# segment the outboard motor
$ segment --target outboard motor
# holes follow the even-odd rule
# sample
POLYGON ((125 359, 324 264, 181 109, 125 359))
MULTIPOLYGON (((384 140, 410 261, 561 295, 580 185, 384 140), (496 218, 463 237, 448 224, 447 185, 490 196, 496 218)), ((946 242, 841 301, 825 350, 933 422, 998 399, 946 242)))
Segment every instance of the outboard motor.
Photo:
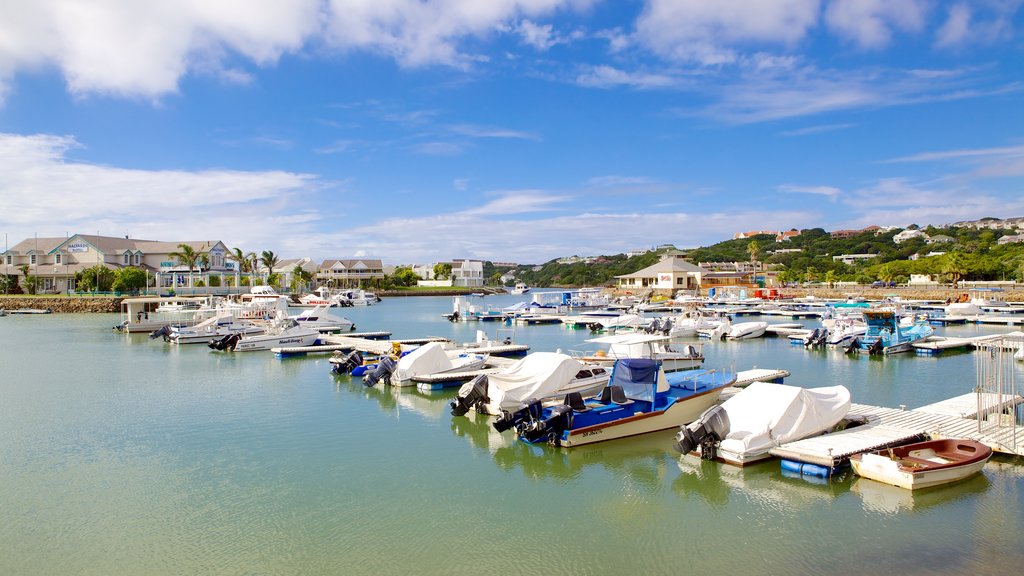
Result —
POLYGON ((870 355, 879 355, 883 354, 883 350, 884 344, 880 336, 868 349, 870 355))
POLYGON ((518 427, 521 423, 539 419, 542 413, 543 408, 540 400, 531 398, 524 402, 524 407, 514 412, 510 412, 503 410, 501 415, 492 424, 495 429, 499 432, 503 432, 514 427, 518 427))
POLYGON ((383 356, 380 359, 376 368, 372 371, 366 374, 363 379, 363 383, 368 387, 373 386, 378 382, 382 380, 389 385, 391 384, 391 377, 397 366, 397 361, 389 356, 383 356))
POLYGON ((729 434, 730 424, 727 412, 719 404, 708 409, 694 422, 686 426, 681 427, 675 438, 674 448, 682 454, 688 454, 700 446, 702 458, 710 460, 715 457, 718 444, 729 434))
POLYGON ((660 332, 662 330, 662 326, 660 320, 656 317, 650 324, 645 332, 652 334, 660 332))
POLYGON ((471 409, 480 404, 485 404, 490 401, 487 395, 488 385, 488 379, 486 374, 480 374, 466 384, 461 387, 455 399, 450 404, 452 416, 463 416, 471 409))
POLYGON ((571 427, 574 410, 569 406, 564 404, 551 408, 548 418, 544 419, 536 419, 519 423, 516 427, 517 435, 532 443, 546 439, 554 447, 560 446, 560 440, 563 432, 571 427))
POLYGON ((668 336, 670 333, 673 326, 673 323, 671 319, 666 319, 664 323, 661 328, 662 335, 668 336))
POLYGON ((150 333, 149 339, 154 339, 158 338, 162 336, 165 342, 170 340, 170 335, 171 331, 169 325, 165 325, 160 328, 150 333))
POLYGON ((333 366, 332 371, 339 374, 350 374, 354 368, 363 364, 363 356, 357 349, 344 356, 339 362, 332 362, 333 366))

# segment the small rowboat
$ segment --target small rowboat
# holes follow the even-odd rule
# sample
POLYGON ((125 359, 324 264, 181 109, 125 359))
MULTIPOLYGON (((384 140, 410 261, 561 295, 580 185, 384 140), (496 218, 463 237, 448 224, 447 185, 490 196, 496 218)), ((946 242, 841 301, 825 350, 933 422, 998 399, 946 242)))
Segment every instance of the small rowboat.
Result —
POLYGON ((850 460, 855 473, 863 477, 911 490, 930 487, 958 481, 980 472, 992 455, 992 449, 976 441, 960 439, 948 439, 919 442, 852 456, 850 460))

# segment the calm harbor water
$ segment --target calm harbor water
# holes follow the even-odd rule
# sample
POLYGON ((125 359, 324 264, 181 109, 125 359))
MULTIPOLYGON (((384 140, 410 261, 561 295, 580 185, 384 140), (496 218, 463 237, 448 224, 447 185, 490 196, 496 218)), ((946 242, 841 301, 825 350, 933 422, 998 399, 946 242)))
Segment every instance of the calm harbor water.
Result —
MULTIPOLYGON (((995 458, 981 475, 963 483, 916 494, 848 476, 820 484, 783 476, 776 461, 741 469, 680 457, 671 448, 672 431, 565 451, 523 445, 493 431, 484 417, 451 418, 446 405, 453 393, 367 388, 356 380, 331 374, 325 357, 278 359, 267 353, 223 354, 201 346, 176 346, 111 331, 117 315, 10 316, 0 320, 0 574, 157 574, 447 574, 798 573, 1013 574, 1024 562, 1024 461, 995 458)), ((706 366, 785 368, 793 373, 787 382, 808 387, 845 384, 857 403, 915 407, 971 391, 975 381, 975 354, 961 353, 934 357, 898 356, 883 360, 791 347, 785 338, 705 344, 706 366)), ((375 307, 342 310, 362 330, 390 330, 396 338, 438 335, 469 342, 480 328, 494 336, 496 325, 445 322, 450 297, 391 298, 375 307)), ((588 331, 541 326, 516 328, 516 339, 538 351, 584 349, 588 331)), ((1007 327, 966 326, 937 331, 961 335, 1009 331, 1007 327)), ((523 298, 497 295, 482 302, 504 307, 523 298)))

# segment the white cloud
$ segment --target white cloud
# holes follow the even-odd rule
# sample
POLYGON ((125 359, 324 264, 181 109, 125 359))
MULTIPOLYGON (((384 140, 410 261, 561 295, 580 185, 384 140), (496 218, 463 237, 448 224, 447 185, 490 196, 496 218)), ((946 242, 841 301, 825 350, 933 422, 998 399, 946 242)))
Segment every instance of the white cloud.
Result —
POLYGON ((476 215, 482 216, 495 215, 507 215, 532 213, 555 210, 559 205, 564 203, 570 198, 562 195, 551 195, 539 190, 517 190, 513 191, 499 191, 490 193, 498 198, 480 206, 460 211, 459 214, 467 216, 476 215))
POLYGON ((970 30, 971 11, 969 6, 963 3, 958 3, 949 7, 947 20, 937 32, 936 44, 940 47, 948 47, 960 44, 966 40, 969 34, 970 30))
POLYGON ((883 162, 887 163, 924 162, 943 161, 953 159, 990 158, 1024 157, 1024 145, 1016 146, 986 148, 978 149, 965 149, 936 152, 927 152, 891 159, 883 162))
POLYGON ((811 126, 793 130, 785 131, 781 133, 783 136, 794 137, 812 135, 847 129, 854 127, 854 124, 843 123, 839 124, 830 124, 811 126))
POLYGON ((128 230, 134 237, 157 239, 196 239, 217 236, 230 243, 244 243, 251 246, 273 246, 303 227, 295 225, 314 222, 319 218, 314 209, 299 202, 310 191, 325 186, 313 176, 279 171, 246 172, 227 170, 183 171, 177 170, 146 171, 89 164, 70 159, 71 152, 81 146, 74 138, 66 136, 0 134, 0 197, 4 198, 0 225, 14 237, 38 234, 61 235, 66 232, 93 232, 97 230, 109 235, 119 235, 128 230), (57 229, 44 230, 47 225, 57 229))
POLYGON ((919 32, 924 27, 929 5, 926 0, 830 0, 825 13, 825 21, 832 30, 863 48, 872 49, 885 48, 890 42, 894 31, 919 32))
POLYGON ((613 88, 623 86, 642 89, 674 87, 680 84, 679 80, 669 75, 664 74, 628 71, 621 70, 607 65, 599 65, 584 68, 575 78, 575 83, 585 87, 606 88, 613 88))
POLYGON ((787 184, 776 187, 778 190, 785 193, 792 193, 818 195, 825 196, 834 199, 838 197, 842 192, 839 188, 828 186, 809 186, 791 185, 787 184))
POLYGON ((717 65, 736 62, 739 58, 734 46, 754 43, 763 43, 792 46, 801 40, 817 22, 820 0, 759 0, 755 2, 744 0, 649 0, 636 25, 636 41, 662 57, 708 65, 717 65))
POLYGON ((539 51, 546 51, 562 41, 553 33, 553 26, 549 24, 543 25, 537 24, 529 20, 523 20, 516 28, 524 43, 533 47, 539 51))

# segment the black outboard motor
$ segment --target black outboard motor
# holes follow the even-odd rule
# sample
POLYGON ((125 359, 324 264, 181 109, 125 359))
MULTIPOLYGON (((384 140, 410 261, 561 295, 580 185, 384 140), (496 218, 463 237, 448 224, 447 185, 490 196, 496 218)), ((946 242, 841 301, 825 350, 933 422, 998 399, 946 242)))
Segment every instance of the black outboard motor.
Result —
POLYGON ((860 339, 855 337, 845 351, 848 354, 855 353, 858 349, 860 345, 860 339))
POLYGON ((531 398, 524 402, 524 407, 514 412, 502 411, 502 414, 492 424, 495 429, 499 432, 503 432, 526 422, 533 420, 539 420, 542 413, 543 408, 540 400, 531 398))
POLYGON ((382 380, 389 385, 391 384, 391 377, 397 366, 397 361, 389 356, 382 356, 379 361, 377 366, 373 371, 369 372, 364 376, 363 383, 368 387, 373 386, 378 382, 382 380))
POLYGON ((574 412, 570 406, 564 404, 551 408, 548 418, 544 419, 537 419, 521 422, 516 426, 517 436, 523 438, 532 443, 546 439, 553 446, 559 446, 562 433, 571 427, 574 412))
POLYGON ((662 329, 662 325, 659 319, 655 318, 651 323, 646 331, 647 333, 654 334, 660 332, 662 329))
POLYGON ((347 374, 351 373, 353 369, 363 364, 363 356, 357 349, 344 356, 340 361, 332 362, 332 372, 340 374, 347 374))
POLYGON ((452 416, 462 416, 475 406, 488 403, 489 399, 487 395, 488 385, 488 379, 486 374, 480 374, 467 384, 462 387, 454 400, 450 404, 452 416), (468 390, 464 395, 463 390, 468 390))
POLYGON ((681 427, 675 438, 674 448, 682 454, 688 454, 700 446, 702 458, 710 460, 714 458, 718 444, 729 434, 730 424, 727 412, 719 404, 708 409, 694 422, 686 426, 681 427))
POLYGON ((883 354, 883 350, 884 344, 880 336, 868 349, 870 355, 879 355, 883 354))
POLYGON ((229 350, 234 351, 236 344, 240 338, 240 334, 229 334, 218 340, 214 340, 207 344, 209 348, 220 351, 229 350))
POLYGON ((670 333, 673 326, 673 323, 671 319, 666 319, 661 328, 662 335, 668 336, 670 333))
POLYGON ((170 340, 169 339, 171 331, 169 325, 165 325, 160 328, 150 333, 149 339, 154 339, 158 338, 162 336, 165 342, 170 340))

